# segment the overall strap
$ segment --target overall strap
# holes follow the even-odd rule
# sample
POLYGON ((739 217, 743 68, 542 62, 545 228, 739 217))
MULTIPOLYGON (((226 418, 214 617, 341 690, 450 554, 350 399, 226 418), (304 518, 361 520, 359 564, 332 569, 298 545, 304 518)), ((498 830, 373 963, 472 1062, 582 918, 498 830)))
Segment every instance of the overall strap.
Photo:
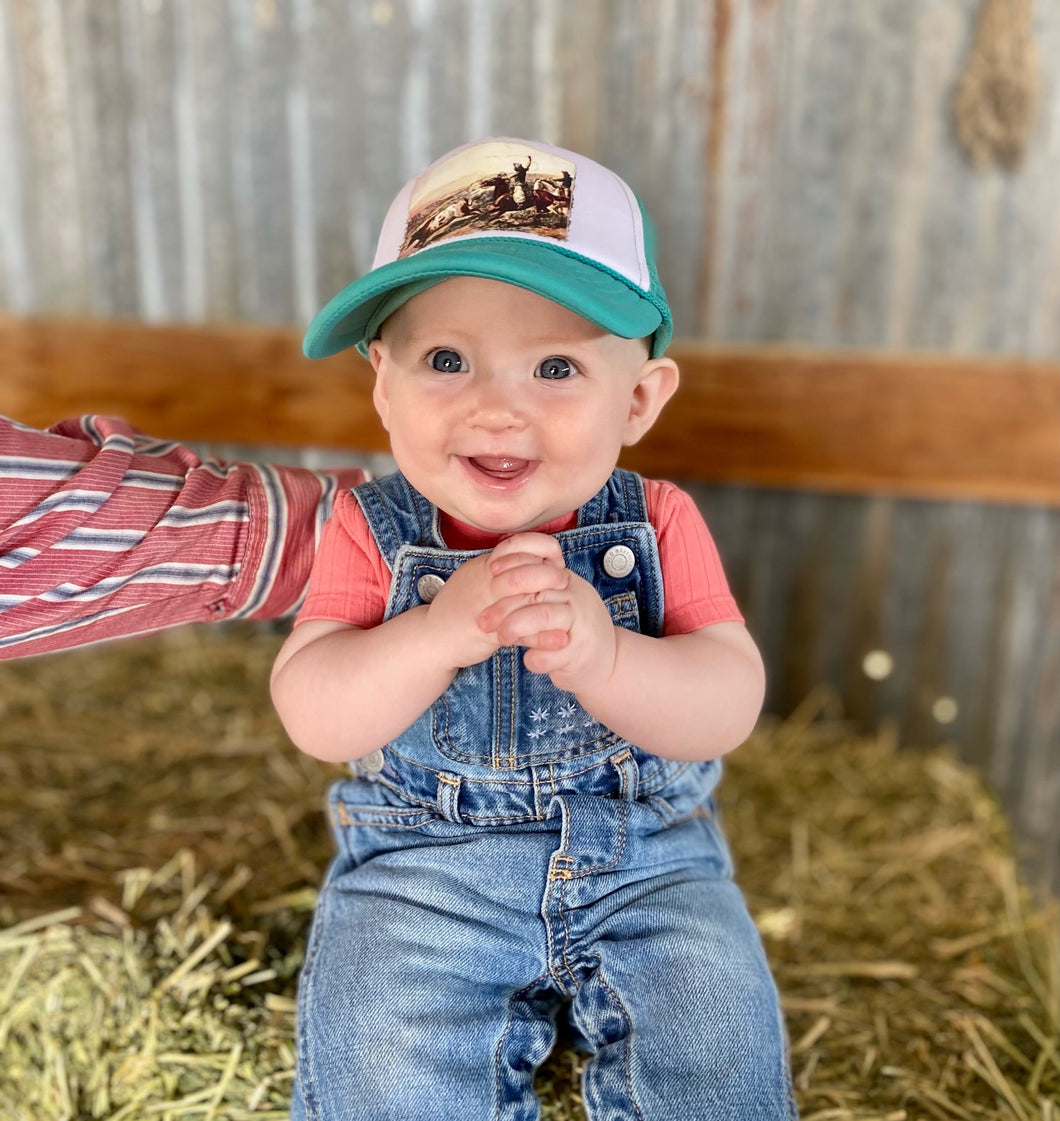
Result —
POLYGON ((444 549, 438 524, 437 512, 430 502, 410 485, 402 474, 396 472, 381 478, 369 481, 353 488, 352 492, 365 517, 377 546, 388 567, 392 570, 399 548, 408 544, 444 549))
POLYGON ((648 522, 647 507, 643 481, 637 473, 616 467, 602 489, 578 510, 578 526, 614 524, 621 522, 648 522))
MULTIPOLYGON (((388 566, 392 569, 399 549, 404 545, 444 549, 436 508, 421 494, 412 487, 400 472, 361 484, 352 491, 366 519, 378 548, 388 566)), ((600 491, 586 502, 578 511, 578 526, 648 522, 647 507, 643 482, 639 474, 617 467, 600 491)))

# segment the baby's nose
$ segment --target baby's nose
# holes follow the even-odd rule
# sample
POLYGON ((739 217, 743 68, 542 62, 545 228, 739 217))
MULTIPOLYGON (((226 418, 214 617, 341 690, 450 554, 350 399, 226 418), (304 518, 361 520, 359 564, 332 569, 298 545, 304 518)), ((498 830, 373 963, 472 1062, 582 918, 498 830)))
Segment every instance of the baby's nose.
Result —
POLYGON ((487 377, 476 384, 470 406, 468 420, 474 426, 492 429, 502 429, 525 426, 527 418, 527 410, 523 396, 502 378, 487 377))

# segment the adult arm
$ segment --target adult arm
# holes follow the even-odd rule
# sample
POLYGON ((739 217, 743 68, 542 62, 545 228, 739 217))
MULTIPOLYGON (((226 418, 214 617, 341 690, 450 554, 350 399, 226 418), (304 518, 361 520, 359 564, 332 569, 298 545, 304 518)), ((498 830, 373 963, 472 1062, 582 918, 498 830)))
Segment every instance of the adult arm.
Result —
POLYGON ((202 460, 187 447, 142 436, 120 419, 90 416, 63 421, 42 432, 0 416, 0 659, 59 650, 118 636, 146 633, 189 622, 213 622, 236 618, 272 619, 294 613, 304 594, 321 525, 328 518, 336 492, 362 482, 364 473, 356 469, 321 472, 300 468, 202 460))

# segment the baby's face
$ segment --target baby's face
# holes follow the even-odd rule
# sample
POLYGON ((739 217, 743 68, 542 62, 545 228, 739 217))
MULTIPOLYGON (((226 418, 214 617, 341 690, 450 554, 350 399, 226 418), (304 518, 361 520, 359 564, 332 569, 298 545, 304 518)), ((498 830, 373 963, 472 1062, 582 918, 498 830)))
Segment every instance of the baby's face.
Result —
POLYGON ((371 344, 370 355, 376 373, 375 404, 389 435, 396 464, 414 487, 450 516, 483 530, 506 533, 529 529, 576 509, 605 485, 623 445, 639 439, 659 410, 643 416, 646 375, 656 366, 672 367, 668 360, 649 360, 644 342, 614 337, 559 305, 526 290, 497 281, 456 276, 412 298, 386 321, 380 338, 371 344))

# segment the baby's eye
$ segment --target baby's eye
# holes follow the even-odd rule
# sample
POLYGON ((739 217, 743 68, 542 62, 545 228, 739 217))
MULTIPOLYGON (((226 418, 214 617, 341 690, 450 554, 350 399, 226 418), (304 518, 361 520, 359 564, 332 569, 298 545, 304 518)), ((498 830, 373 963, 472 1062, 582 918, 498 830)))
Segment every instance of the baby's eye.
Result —
POLYGON ((552 356, 544 360, 537 368, 536 375, 541 378, 549 380, 563 380, 574 374, 575 369, 571 362, 565 358, 558 356, 552 356))
POLYGON ((467 367, 459 353, 451 349, 445 348, 439 348, 429 354, 427 360, 432 369, 446 373, 466 371, 467 367))

